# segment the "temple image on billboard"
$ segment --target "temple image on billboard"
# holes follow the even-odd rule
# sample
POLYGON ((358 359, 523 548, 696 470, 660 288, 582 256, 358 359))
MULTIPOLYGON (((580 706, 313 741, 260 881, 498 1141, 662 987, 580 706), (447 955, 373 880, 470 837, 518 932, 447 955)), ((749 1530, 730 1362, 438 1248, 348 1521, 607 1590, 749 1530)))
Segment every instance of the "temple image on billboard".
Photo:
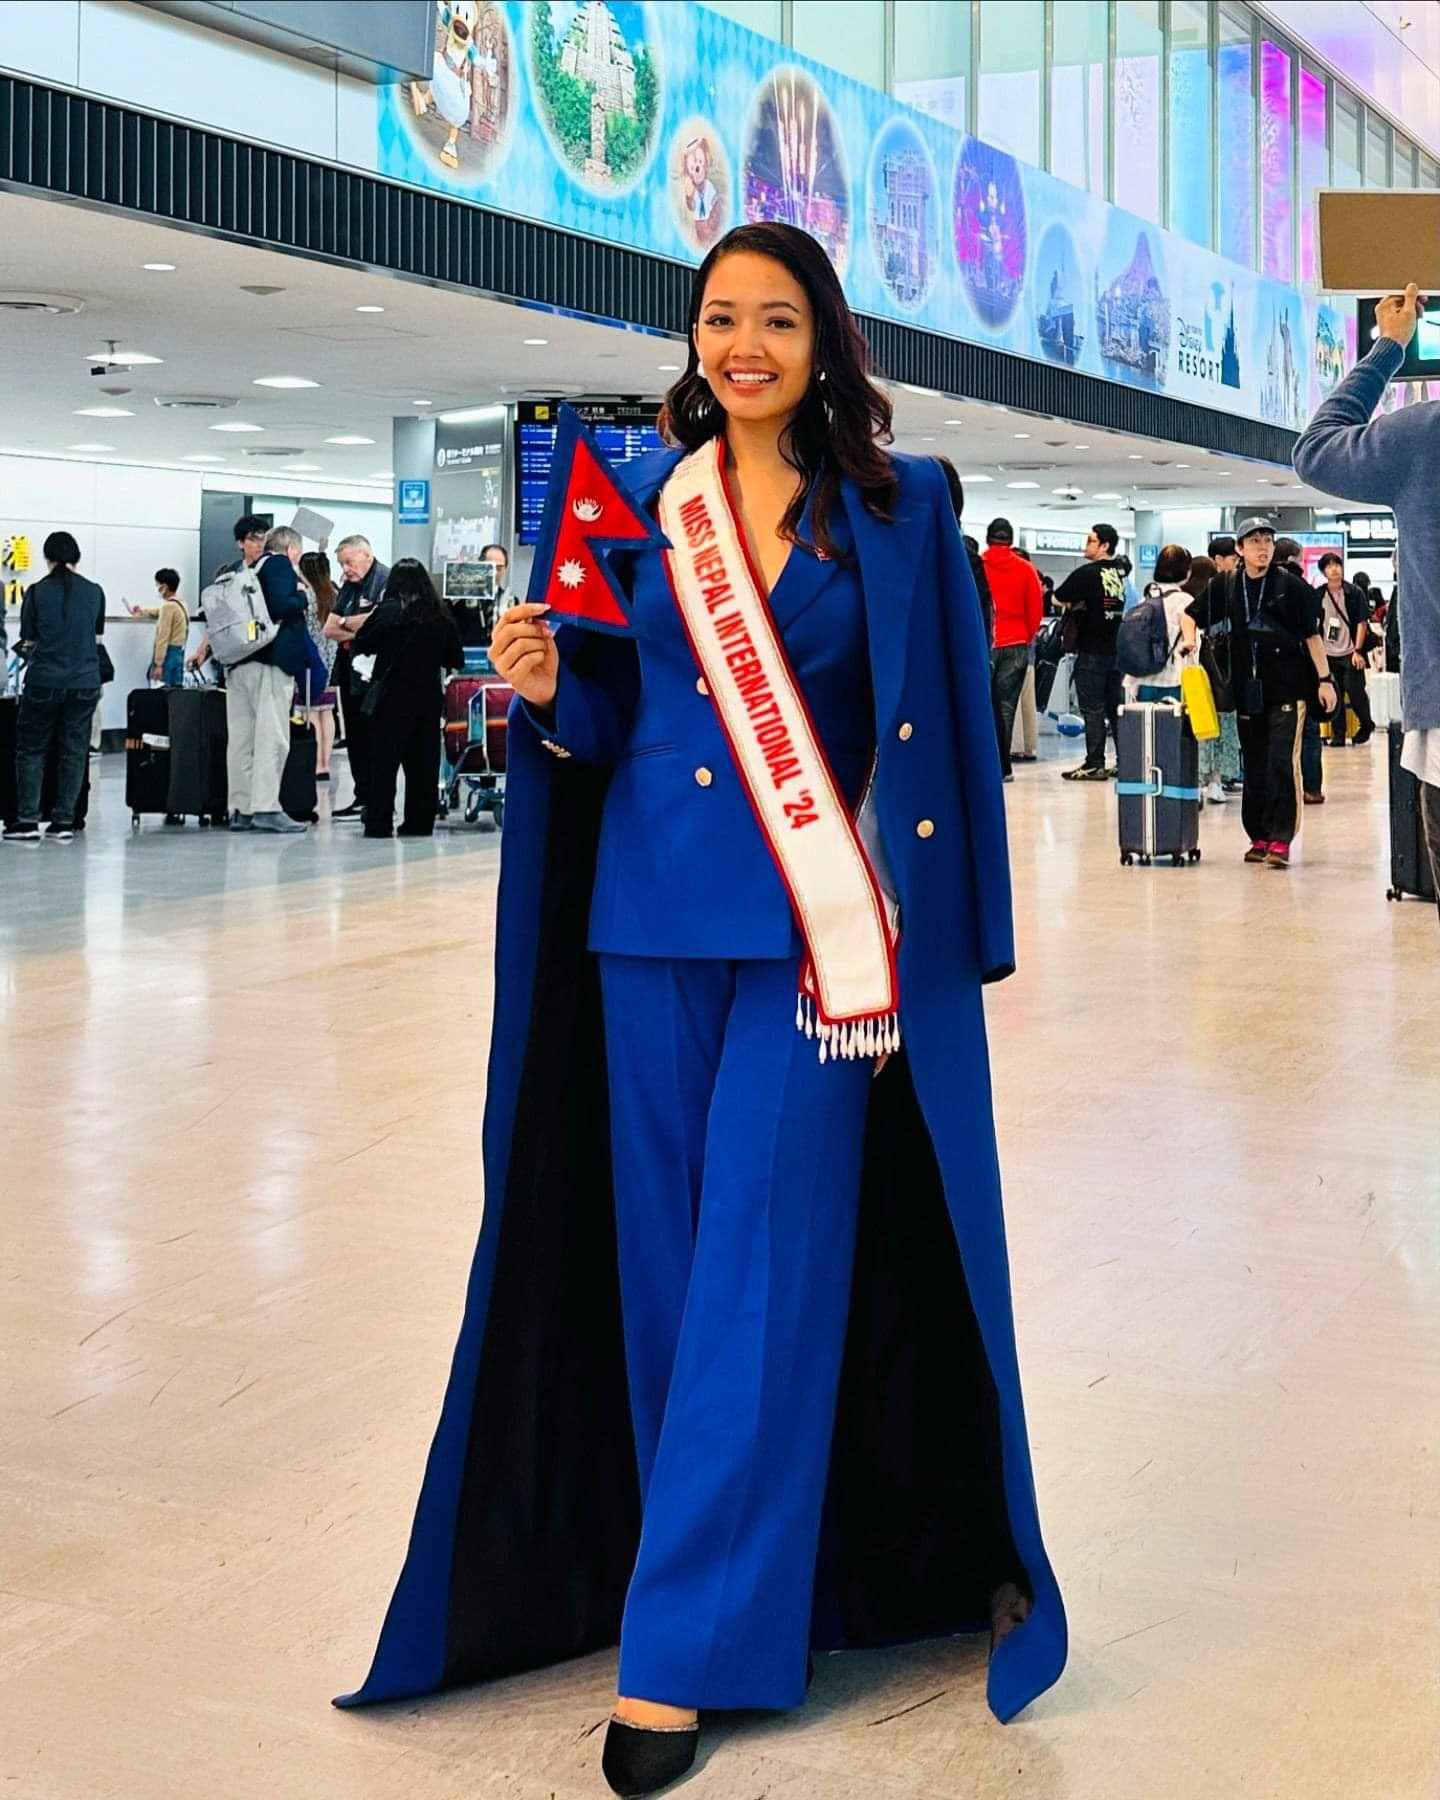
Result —
POLYGON ((653 146, 658 118, 658 82, 651 49, 638 38, 632 48, 614 10, 602 0, 584 0, 557 39, 550 0, 539 0, 528 10, 533 68, 541 109, 567 160, 584 181, 600 191, 628 184, 637 177, 653 146))
POLYGON ((900 305, 917 306, 926 296, 932 281, 936 228, 934 220, 935 194, 926 157, 911 150, 897 150, 885 156, 880 166, 880 183, 883 195, 883 212, 878 212, 874 222, 878 253, 885 284, 900 305))
POLYGON ((1148 238, 1143 231, 1137 238, 1135 250, 1128 267, 1105 289, 1097 291, 1095 307, 1101 354, 1108 361, 1133 370, 1157 385, 1164 385, 1168 366, 1171 325, 1170 304, 1162 289, 1152 259, 1148 238))

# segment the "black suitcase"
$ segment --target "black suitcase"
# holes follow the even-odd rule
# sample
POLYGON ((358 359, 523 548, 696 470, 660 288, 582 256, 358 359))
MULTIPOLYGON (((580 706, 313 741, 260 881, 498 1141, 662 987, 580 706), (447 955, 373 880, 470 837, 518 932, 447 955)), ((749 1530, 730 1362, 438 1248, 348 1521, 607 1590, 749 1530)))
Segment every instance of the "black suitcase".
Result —
POLYGON ((1138 859, 1143 866, 1166 856, 1177 866, 1201 859, 1198 845, 1199 813, 1198 745, 1183 710, 1175 703, 1128 703, 1120 707, 1117 746, 1118 774, 1117 785, 1120 861, 1126 867, 1138 859))
POLYGON ((314 726, 292 719, 290 748, 282 775, 280 794, 281 809, 291 818, 304 823, 317 822, 317 783, 316 778, 317 742, 314 726))
MULTIPOLYGON (((17 696, 0 697, 0 820, 7 829, 17 823, 18 801, 15 758, 19 705, 17 696)), ((51 816, 58 773, 58 738, 53 741, 42 778, 41 801, 41 823, 47 822, 51 816)), ((85 829, 90 795, 90 780, 88 759, 71 823, 77 831, 85 829)))
POLYGON ((171 811, 169 799, 171 768, 169 689, 148 687, 131 691, 126 698, 126 769, 125 800, 131 814, 132 829, 138 829, 144 814, 166 815, 171 811))
POLYGON ((1398 900, 1410 896, 1434 902, 1435 894, 1420 807, 1419 782, 1401 764, 1404 730, 1400 723, 1389 726, 1389 815, 1391 884, 1386 891, 1386 900, 1398 900))
POLYGON ((227 816, 228 793, 226 700, 223 691, 209 686, 167 689, 170 755, 167 813, 197 818, 202 825, 212 822, 223 825, 227 816))

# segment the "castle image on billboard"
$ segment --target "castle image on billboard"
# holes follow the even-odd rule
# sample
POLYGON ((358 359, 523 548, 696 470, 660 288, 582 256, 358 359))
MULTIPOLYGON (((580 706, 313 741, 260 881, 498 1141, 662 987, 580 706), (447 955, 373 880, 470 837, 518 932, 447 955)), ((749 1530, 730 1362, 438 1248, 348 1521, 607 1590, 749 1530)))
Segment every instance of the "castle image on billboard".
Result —
POLYGON ((1105 360, 1134 370, 1157 385, 1165 385, 1172 323, 1169 301, 1161 287, 1145 232, 1139 233, 1129 266, 1103 290, 1096 289, 1095 315, 1101 353, 1105 360))

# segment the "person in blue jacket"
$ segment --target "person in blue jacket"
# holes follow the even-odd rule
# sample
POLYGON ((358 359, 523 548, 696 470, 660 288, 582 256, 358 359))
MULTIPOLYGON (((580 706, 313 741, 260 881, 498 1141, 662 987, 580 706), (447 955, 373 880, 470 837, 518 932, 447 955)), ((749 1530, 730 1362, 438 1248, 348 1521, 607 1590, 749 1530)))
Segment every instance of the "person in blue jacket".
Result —
POLYGON ((306 625, 306 597, 297 572, 303 545, 299 532, 284 526, 269 531, 260 560, 254 564, 267 609, 279 630, 259 651, 230 666, 227 672, 227 768, 231 829, 286 834, 303 832, 306 826, 290 818, 280 807, 280 788, 290 744, 290 718, 296 679, 308 670, 313 653, 306 625))
POLYGON ((863 1029, 824 1061, 796 1021, 806 936, 744 780, 737 738, 692 651, 672 584, 680 546, 611 554, 630 612, 628 637, 548 624, 541 604, 512 606, 497 624, 491 658, 519 693, 513 711, 484 1148, 485 1209, 461 1334, 403 1568, 368 1679, 339 1705, 363 1704, 528 1670, 620 1641, 619 1695, 602 1762, 616 1793, 652 1793, 692 1766, 701 1710, 802 1705, 813 1653, 977 1631, 990 1633, 989 1705, 1007 1721, 1059 1678, 1067 1654, 1064 1609, 1040 1533, 1016 1354, 980 989, 1015 966, 1003 795, 987 692, 985 631, 967 557, 939 464, 887 453, 891 405, 867 375, 868 352, 823 250, 795 227, 765 223, 736 228, 705 259, 693 290, 688 363, 661 414, 669 448, 624 470, 632 500, 661 517, 698 459, 717 460, 750 567, 846 809, 868 794, 898 912, 899 1040, 863 1029))

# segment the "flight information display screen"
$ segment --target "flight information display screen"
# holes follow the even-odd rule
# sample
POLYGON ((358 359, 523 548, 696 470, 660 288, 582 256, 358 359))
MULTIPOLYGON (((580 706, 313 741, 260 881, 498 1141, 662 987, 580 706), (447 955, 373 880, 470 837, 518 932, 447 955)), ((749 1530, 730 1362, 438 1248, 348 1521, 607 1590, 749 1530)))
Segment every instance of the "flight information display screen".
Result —
MULTIPOLYGON (((549 402, 523 402, 516 410, 516 530, 518 543, 532 546, 538 539, 553 456, 560 405, 549 402)), ((614 465, 622 465, 663 445, 655 424, 655 404, 636 404, 571 402, 594 434, 602 454, 614 465)))

